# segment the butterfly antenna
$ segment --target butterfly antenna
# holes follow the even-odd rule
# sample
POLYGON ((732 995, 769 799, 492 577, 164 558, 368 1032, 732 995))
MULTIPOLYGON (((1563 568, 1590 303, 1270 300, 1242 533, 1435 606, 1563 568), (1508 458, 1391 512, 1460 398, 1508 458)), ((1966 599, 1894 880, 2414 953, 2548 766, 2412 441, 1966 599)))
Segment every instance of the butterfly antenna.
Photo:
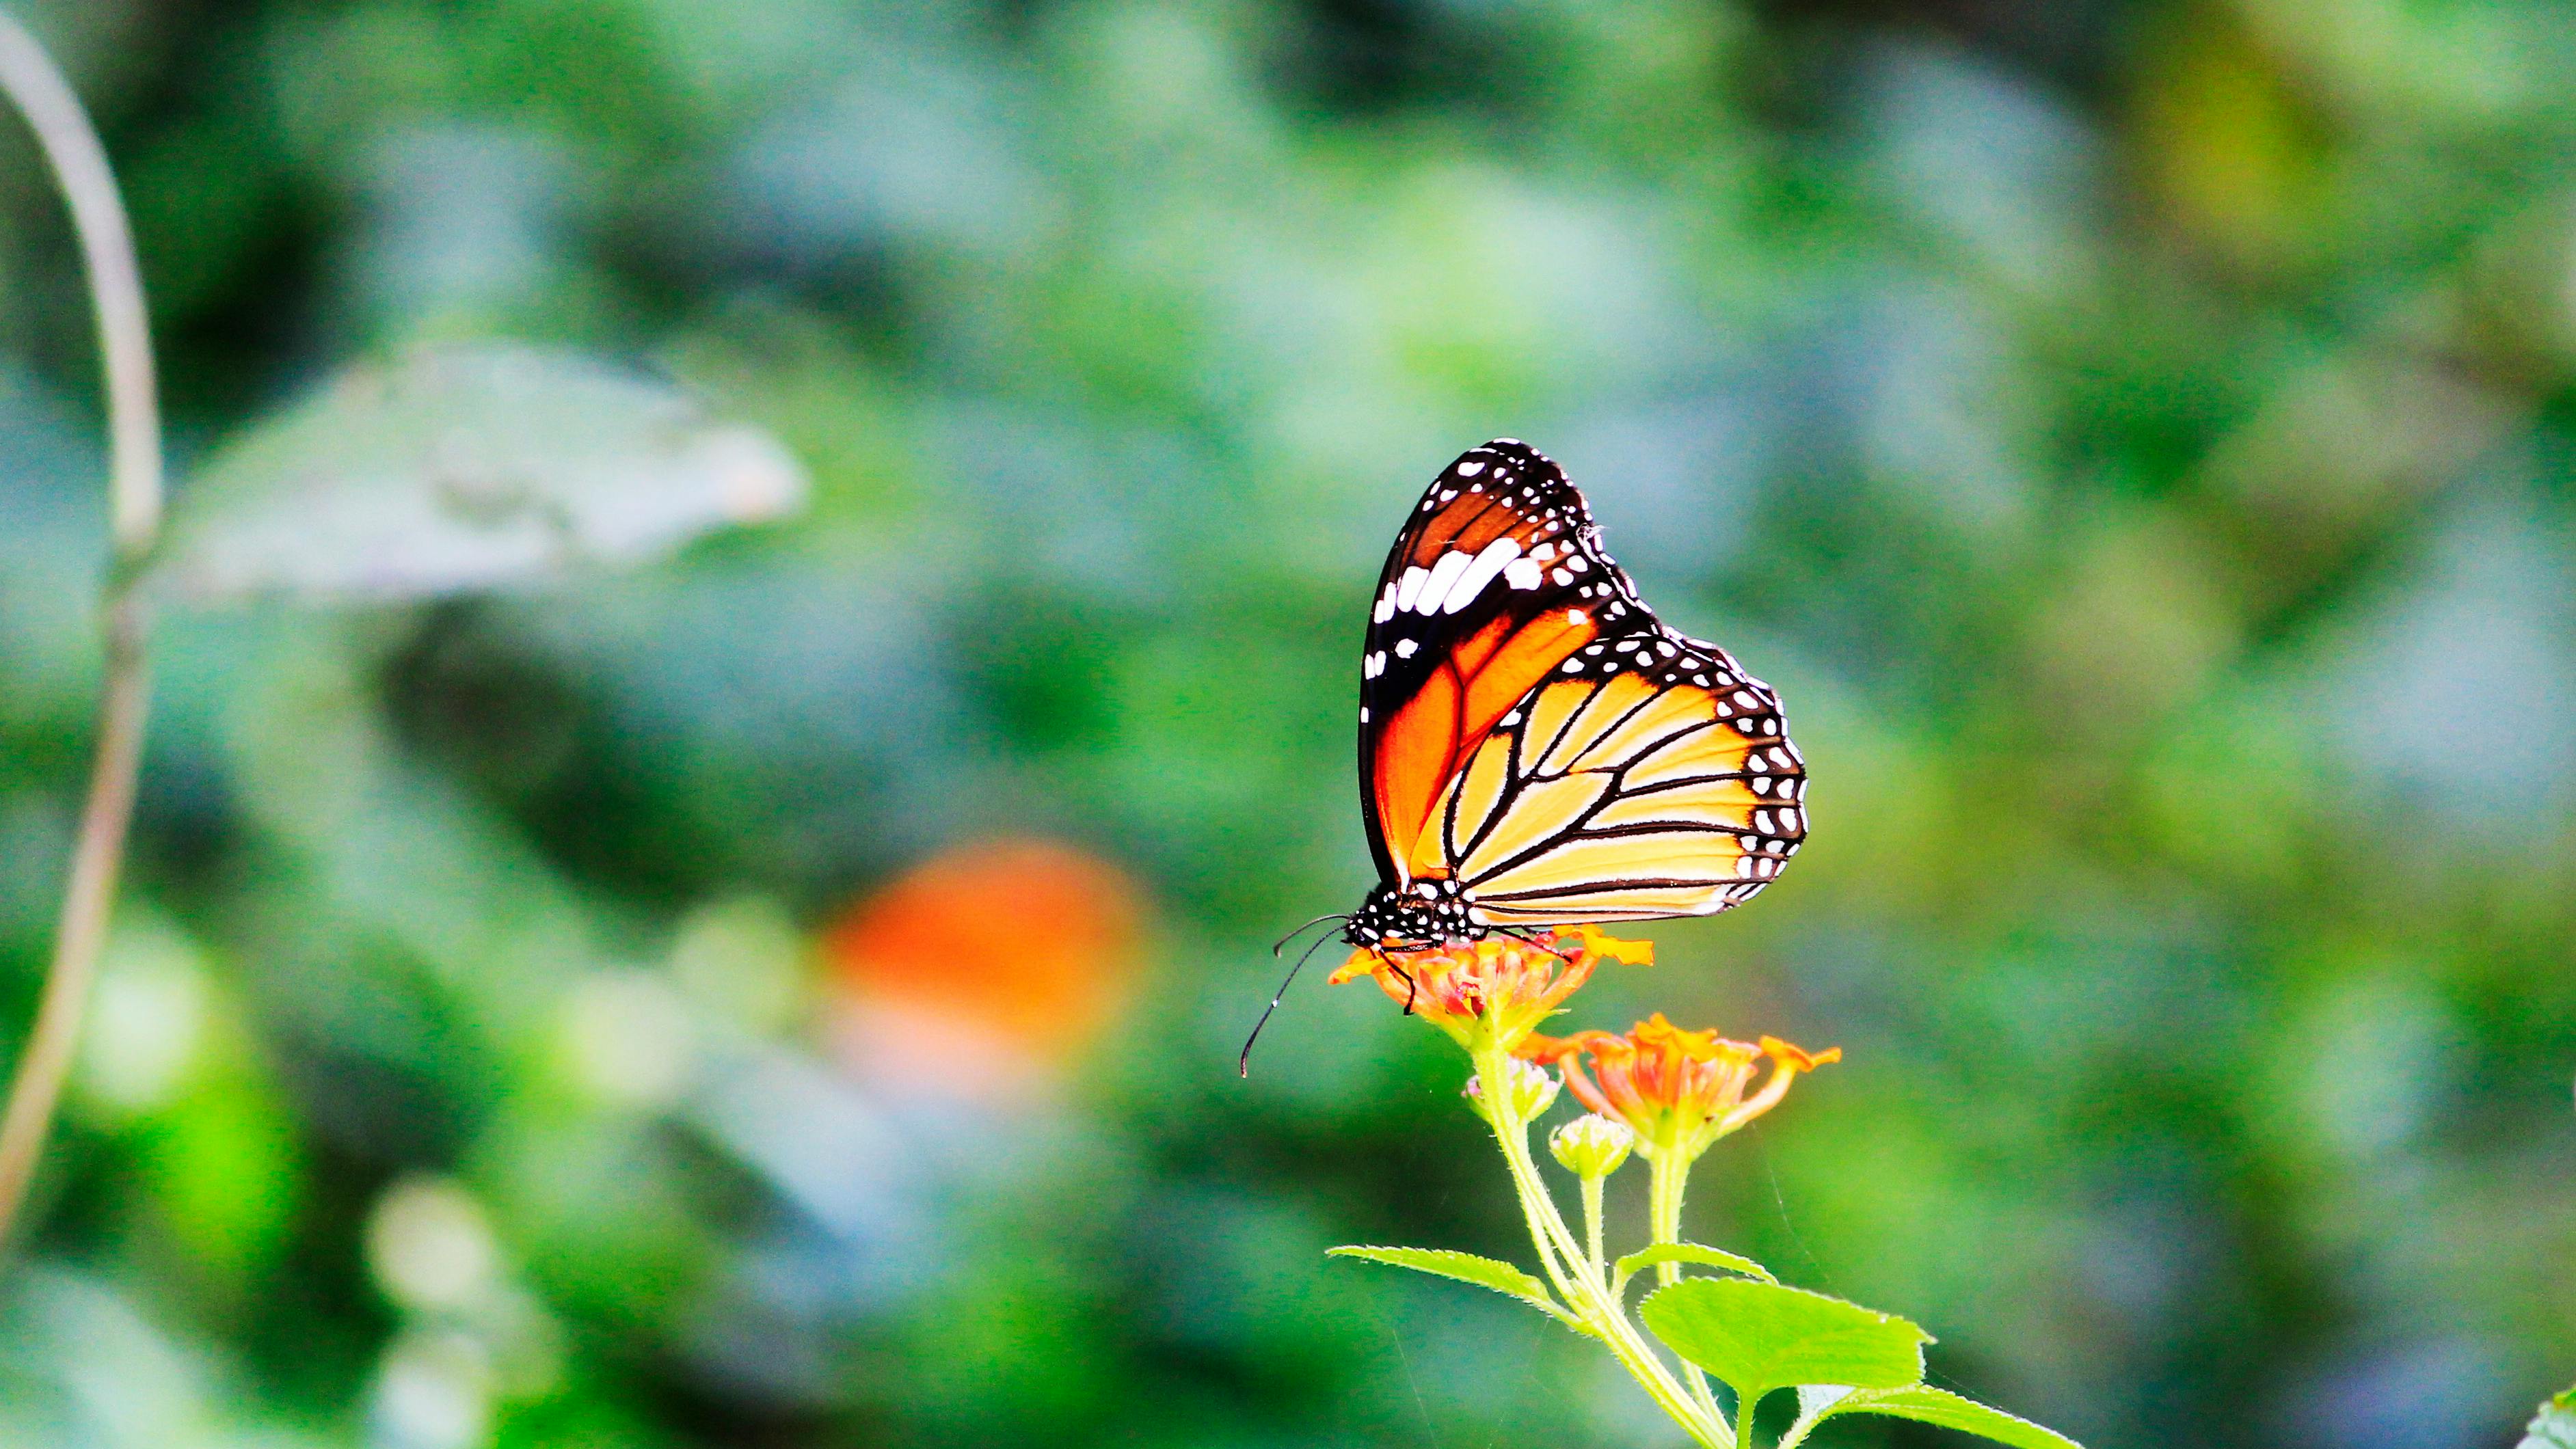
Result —
POLYGON ((1321 936, 1311 943, 1290 969, 1257 1021, 1243 1046, 1238 1062, 1239 1077, 1249 1079, 1249 1057, 1262 1031, 1281 1004, 1285 993, 1308 960, 1331 937, 1321 936))
POLYGON ((1284 947, 1299 934, 1315 925, 1329 921, 1347 921, 1350 917, 1345 913, 1328 913, 1314 918, 1298 926, 1274 943, 1273 950, 1274 959, 1279 957, 1284 947))

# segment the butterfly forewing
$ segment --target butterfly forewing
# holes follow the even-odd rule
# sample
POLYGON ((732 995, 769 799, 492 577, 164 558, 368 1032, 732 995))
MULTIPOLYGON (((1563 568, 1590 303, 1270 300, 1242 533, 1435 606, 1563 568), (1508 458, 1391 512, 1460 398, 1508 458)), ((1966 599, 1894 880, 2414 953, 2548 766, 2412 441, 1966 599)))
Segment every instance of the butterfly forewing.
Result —
POLYGON ((1467 452, 1426 492, 1390 556, 1375 597, 1364 657, 1360 767, 1371 844, 1387 884, 1453 877, 1467 892, 1474 918, 1486 925, 1611 921, 1714 912, 1745 900, 1775 876, 1804 839, 1804 764, 1787 738, 1777 697, 1723 651, 1662 626, 1603 550, 1584 501, 1549 459, 1507 439, 1467 452))
POLYGON ((1362 670, 1360 773, 1371 845, 1383 877, 1396 883, 1446 873, 1434 815, 1441 798, 1486 736, 1574 653, 1594 641, 1635 629, 1646 621, 1631 587, 1601 552, 1585 503, 1551 460, 1514 440, 1496 440, 1460 456, 1427 490, 1392 549, 1373 600, 1362 670))

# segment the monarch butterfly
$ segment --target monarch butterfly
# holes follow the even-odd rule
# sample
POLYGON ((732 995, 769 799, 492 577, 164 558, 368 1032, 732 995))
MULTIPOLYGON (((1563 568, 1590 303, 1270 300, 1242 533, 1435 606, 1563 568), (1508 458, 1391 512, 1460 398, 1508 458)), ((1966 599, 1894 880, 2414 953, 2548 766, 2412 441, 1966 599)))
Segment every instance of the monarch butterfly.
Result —
POLYGON ((1788 737, 1778 696, 1719 647, 1689 638, 1659 621, 1606 551, 1585 501, 1553 460, 1515 439, 1497 439, 1460 455, 1428 488, 1397 538, 1378 583, 1363 651, 1358 760, 1364 820, 1379 879, 1341 933, 1349 945, 1395 949, 1461 942, 1520 927, 1712 914, 1746 901, 1777 876, 1806 836, 1804 761, 1788 737))
MULTIPOLYGON (((1497 439, 1463 453, 1429 486, 1397 538, 1380 577, 1363 648, 1358 757, 1363 816, 1379 879, 1355 913, 1311 920, 1279 944, 1323 921, 1340 919, 1345 944, 1384 953, 1455 944, 1534 927, 1712 914, 1742 903, 1775 879, 1806 838, 1805 769, 1776 694, 1721 649, 1663 625, 1605 550, 1587 504, 1553 460, 1515 439, 1497 439)), ((1293 966, 1245 1042, 1239 1070, 1297 972, 1293 966)))

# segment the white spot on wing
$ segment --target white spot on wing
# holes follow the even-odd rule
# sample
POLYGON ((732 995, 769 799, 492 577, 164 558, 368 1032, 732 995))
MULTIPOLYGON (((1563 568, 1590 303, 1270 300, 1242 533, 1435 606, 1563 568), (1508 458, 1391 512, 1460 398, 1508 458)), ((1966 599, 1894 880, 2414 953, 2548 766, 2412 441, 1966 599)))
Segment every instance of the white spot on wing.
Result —
POLYGON ((1450 587, 1442 611, 1449 613, 1459 612, 1473 602, 1496 576, 1519 557, 1520 545, 1514 538, 1502 537, 1489 544, 1458 577, 1450 587))
POLYGON ((1426 615, 1437 612, 1441 607, 1450 588, 1474 560, 1463 552, 1452 551, 1443 554, 1433 565, 1426 579, 1408 606, 1415 612, 1426 615))
POLYGON ((1399 580, 1395 594, 1394 607, 1398 611, 1410 608, 1420 593, 1430 572, 1418 566, 1407 568, 1399 580))
POLYGON ((1510 587, 1517 590, 1535 589, 1544 580, 1539 563, 1526 557, 1513 562, 1504 569, 1504 578, 1510 587))

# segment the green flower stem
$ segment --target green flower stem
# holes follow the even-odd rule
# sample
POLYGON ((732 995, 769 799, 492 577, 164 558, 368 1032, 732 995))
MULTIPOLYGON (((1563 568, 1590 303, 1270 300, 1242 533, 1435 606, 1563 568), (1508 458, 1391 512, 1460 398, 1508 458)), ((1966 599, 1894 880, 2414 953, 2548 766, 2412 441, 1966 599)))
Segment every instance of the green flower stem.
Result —
MULTIPOLYGON (((1670 1146, 1649 1155, 1650 1179, 1649 1202, 1649 1232, 1652 1245, 1679 1243, 1683 1202, 1692 1161, 1670 1146)), ((1726 1420, 1704 1373, 1695 1366, 1685 1364, 1681 1373, 1693 1399, 1706 1414, 1722 1423, 1726 1420)), ((1659 1285, 1670 1285, 1680 1280, 1681 1264, 1666 1261, 1655 1268, 1659 1285)), ((1750 1423, 1736 1425, 1740 1435, 1750 1435, 1750 1423)))
MULTIPOLYGON (((1649 1228, 1650 1243, 1656 1246, 1680 1242, 1680 1222, 1689 1166, 1668 1149, 1650 1155, 1649 1228)), ((1669 1285, 1679 1280, 1681 1264, 1667 1261, 1655 1267, 1659 1285, 1669 1285)))
POLYGON ((1578 1245, 1547 1190, 1528 1147, 1529 1122, 1515 1113, 1503 1084, 1510 1080, 1510 1055, 1498 1045, 1486 1045, 1473 1053, 1480 1080, 1487 1085, 1481 1108, 1501 1148, 1542 1265, 1572 1311, 1599 1338, 1656 1403, 1705 1449, 1735 1449, 1735 1436, 1722 1416, 1707 1413, 1675 1378, 1629 1320, 1622 1305, 1610 1299, 1603 1273, 1578 1245))
POLYGON ((1603 1281, 1607 1270, 1604 1246, 1604 1187, 1606 1179, 1598 1174, 1581 1177, 1581 1196, 1591 1276, 1597 1281, 1603 1281))
MULTIPOLYGON (((1528 1154, 1526 1138, 1528 1123, 1516 1115, 1501 1090, 1489 1090, 1479 1108, 1502 1147, 1518 1199, 1546 1274, 1561 1296, 1581 1314, 1585 1298, 1584 1253, 1574 1245, 1528 1154)), ((1499 1053, 1490 1065, 1479 1059, 1480 1080, 1490 1083, 1506 1079, 1507 1063, 1499 1053)), ((1593 1315, 1582 1314, 1588 1326, 1593 1315)))

